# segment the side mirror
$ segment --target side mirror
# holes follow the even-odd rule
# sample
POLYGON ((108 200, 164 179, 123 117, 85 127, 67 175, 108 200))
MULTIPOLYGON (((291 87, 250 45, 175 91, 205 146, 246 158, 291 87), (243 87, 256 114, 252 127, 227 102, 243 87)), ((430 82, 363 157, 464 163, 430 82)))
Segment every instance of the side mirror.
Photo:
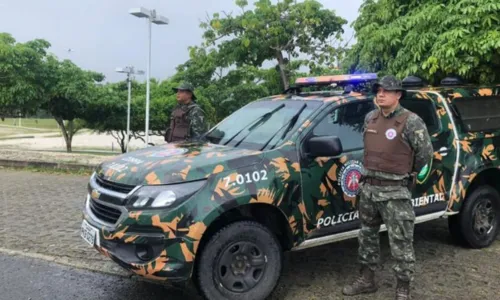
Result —
POLYGON ((320 136, 318 137, 314 137, 310 138, 307 142, 307 152, 309 156, 316 157, 330 157, 340 155, 343 151, 342 145, 340 139, 336 136, 320 136))

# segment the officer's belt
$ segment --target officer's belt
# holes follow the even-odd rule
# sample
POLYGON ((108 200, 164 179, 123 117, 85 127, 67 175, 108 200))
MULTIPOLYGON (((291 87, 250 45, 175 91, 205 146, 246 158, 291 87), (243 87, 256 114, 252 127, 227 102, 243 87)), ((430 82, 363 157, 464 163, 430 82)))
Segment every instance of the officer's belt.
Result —
POLYGON ((404 186, 408 185, 408 181, 407 179, 399 180, 382 180, 371 177, 363 177, 361 182, 365 182, 371 185, 380 186, 404 186))

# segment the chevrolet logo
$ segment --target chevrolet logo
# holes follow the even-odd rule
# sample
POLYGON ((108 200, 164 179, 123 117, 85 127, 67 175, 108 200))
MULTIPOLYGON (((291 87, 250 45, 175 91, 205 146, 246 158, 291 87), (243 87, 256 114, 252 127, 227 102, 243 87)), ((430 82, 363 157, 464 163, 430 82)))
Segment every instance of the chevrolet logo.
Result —
POLYGON ((93 189, 91 193, 91 197, 94 199, 99 199, 101 193, 98 190, 94 189, 93 189))

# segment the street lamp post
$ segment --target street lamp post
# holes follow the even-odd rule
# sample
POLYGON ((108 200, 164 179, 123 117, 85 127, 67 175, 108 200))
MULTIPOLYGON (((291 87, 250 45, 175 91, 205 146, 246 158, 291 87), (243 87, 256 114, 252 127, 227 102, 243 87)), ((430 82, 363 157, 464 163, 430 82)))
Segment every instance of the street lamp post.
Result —
POLYGON ((150 94, 150 83, 151 61, 151 29, 152 23, 159 25, 166 25, 170 22, 167 18, 156 13, 156 10, 149 10, 140 6, 139 8, 134 8, 129 10, 129 13, 137 17, 142 18, 147 18, 148 22, 148 52, 147 75, 146 100, 146 113, 145 122, 146 148, 149 144, 149 116, 150 94))
POLYGON ((128 99, 127 120, 127 133, 126 152, 128 153, 129 144, 130 138, 130 117, 131 97, 131 75, 135 74, 142 75, 145 73, 141 70, 135 71, 134 67, 126 66, 128 67, 122 68, 116 68, 116 72, 121 73, 125 73, 127 74, 128 94, 128 99))

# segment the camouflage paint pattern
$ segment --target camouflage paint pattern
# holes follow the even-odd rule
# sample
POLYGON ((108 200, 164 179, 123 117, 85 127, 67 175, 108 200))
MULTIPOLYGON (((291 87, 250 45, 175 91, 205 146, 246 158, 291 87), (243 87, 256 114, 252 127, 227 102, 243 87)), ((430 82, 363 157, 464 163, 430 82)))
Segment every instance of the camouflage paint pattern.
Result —
MULTIPOLYGON (((127 216, 114 227, 98 227, 100 242, 118 242, 122 245, 131 245, 143 243, 148 239, 137 232, 136 228, 154 228, 165 236, 160 254, 149 262, 131 262, 119 258, 118 251, 97 246, 99 251, 135 273, 152 279, 186 279, 190 276, 199 245, 207 229, 217 217, 233 208, 259 203, 277 207, 288 223, 288 227, 293 238, 292 247, 298 246, 307 239, 326 234, 323 229, 334 229, 330 234, 359 228, 357 205, 358 193, 345 193, 345 177, 347 173, 356 176, 362 161, 362 149, 343 154, 339 157, 317 157, 313 159, 303 159, 301 143, 310 131, 328 111, 340 105, 357 101, 373 101, 373 95, 324 93, 306 97, 286 95, 278 95, 259 100, 323 101, 323 105, 314 112, 287 141, 275 149, 263 152, 202 143, 170 144, 152 147, 109 159, 101 164, 96 171, 97 176, 109 181, 130 186, 171 184, 205 179, 205 184, 192 198, 174 207, 162 210, 142 209, 129 209, 127 216)), ((428 88, 408 92, 408 98, 416 100, 431 101, 436 107, 436 115, 439 127, 436 132, 430 132, 434 150, 431 170, 426 179, 418 183, 412 194, 416 216, 437 211, 458 212, 465 195, 465 191, 478 173, 488 168, 498 168, 497 134, 465 134, 460 131, 459 154, 459 167, 451 195, 446 194, 451 188, 457 150, 451 118, 443 101, 450 107, 454 98, 472 94, 484 95, 491 94, 498 95, 499 87, 487 89, 440 89, 428 88), (447 155, 438 154, 440 147, 450 148, 447 155)), ((84 217, 91 225, 97 225, 84 211, 84 217)))
MULTIPOLYGON (((269 152, 263 152, 229 148, 203 144, 185 144, 183 148, 178 144, 170 144, 138 151, 104 163, 100 167, 97 174, 105 180, 133 185, 140 184, 153 185, 198 180, 206 180, 204 187, 196 194, 195 198, 169 210, 131 210, 127 218, 111 230, 100 228, 100 240, 110 240, 133 244, 142 242, 135 232, 128 233, 129 226, 157 227, 163 231, 167 239, 177 239, 177 243, 169 243, 160 256, 150 263, 140 264, 131 264, 124 266, 139 275, 154 279, 170 277, 173 268, 169 263, 185 262, 187 273, 178 275, 183 278, 189 278, 196 252, 203 234, 211 223, 224 212, 245 204, 260 203, 279 207, 289 223, 289 228, 295 239, 293 243, 298 244, 304 232, 309 231, 304 203, 289 204, 300 198, 300 169, 294 144, 289 142, 282 147, 269 152), (160 156, 181 151, 184 153, 165 157, 160 156)), ((116 259, 111 252, 103 248, 99 250, 109 257, 116 259)))
MULTIPOLYGON (((500 161, 498 161, 500 141, 499 137, 500 133, 500 128, 491 132, 469 132, 458 121, 457 124, 459 136, 459 149, 460 153, 457 176, 455 182, 455 187, 450 196, 450 200, 448 204, 448 211, 457 213, 460 209, 466 196, 468 188, 472 183, 475 177, 482 172, 491 169, 496 169, 500 168, 500 161)), ((473 97, 477 97, 500 96, 500 86, 494 87, 486 87, 482 88, 472 87, 461 87, 453 89, 445 89, 441 91, 447 102, 453 105, 456 101, 462 98, 473 97)), ((454 151, 456 151, 456 144, 454 144, 454 151)))
MULTIPOLYGON (((186 118, 189 120, 189 128, 188 133, 186 139, 197 139, 208 130, 207 121, 205 116, 205 112, 203 110, 200 105, 195 102, 191 102, 190 104, 179 104, 173 109, 171 114, 170 119, 174 118, 174 113, 177 108, 183 111, 188 111, 186 118)), ((173 128, 169 127, 165 136, 169 135, 168 134, 173 128)))
POLYGON ((379 268, 381 263, 380 256, 380 237, 379 232, 383 222, 388 228, 391 254, 395 261, 393 269, 397 278, 404 281, 413 281, 414 277, 416 260, 413 245, 414 226, 415 214, 410 199, 392 199, 389 201, 377 201, 376 194, 369 189, 362 188, 359 209, 361 220, 361 227, 358 238, 359 244, 358 258, 360 263, 366 265, 373 271, 379 268))
MULTIPOLYGON (((398 279, 406 282, 413 281, 415 269, 415 255, 413 245, 413 238, 415 215, 411 200, 411 192, 407 186, 374 186, 364 182, 361 187, 361 195, 359 205, 359 214, 361 222, 361 228, 358 235, 359 247, 358 255, 360 263, 366 265, 374 271, 380 266, 380 237, 379 233, 382 222, 386 225, 388 232, 392 257, 395 261, 393 269, 398 279)), ((426 125, 422 119, 416 114, 410 114, 402 131, 402 138, 409 144, 415 155, 413 169, 412 171, 417 173, 433 159, 433 149, 426 125)), ((396 174, 364 169, 363 175, 380 179, 397 180, 408 178, 408 174, 403 176, 396 174)), ((390 78, 384 77, 381 83, 382 87, 396 89, 401 87, 390 78)), ((394 118, 408 111, 399 105, 387 118, 394 118)), ((365 117, 363 131, 366 135, 367 126, 373 115, 373 111, 365 117)))
MULTIPOLYGON (((192 100, 194 101, 189 104, 179 104, 173 109, 170 117, 171 119, 174 117, 173 113, 175 109, 188 110, 187 119, 190 120, 190 126, 187 138, 197 139, 208 130, 208 127, 206 119, 205 113, 201 107, 196 101, 197 98, 194 92, 194 87, 191 83, 187 82, 182 82, 180 85, 172 89, 176 93, 180 90, 184 91, 188 91, 192 93, 192 100)), ((168 128, 167 133, 173 128, 168 128)))

